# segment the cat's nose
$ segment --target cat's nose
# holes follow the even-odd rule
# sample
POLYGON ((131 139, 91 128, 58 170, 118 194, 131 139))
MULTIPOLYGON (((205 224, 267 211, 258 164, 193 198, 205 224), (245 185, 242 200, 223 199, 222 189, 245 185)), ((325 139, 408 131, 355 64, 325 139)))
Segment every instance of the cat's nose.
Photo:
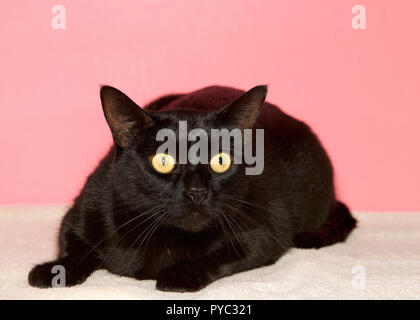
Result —
POLYGON ((201 188, 190 188, 189 190, 185 192, 186 195, 194 204, 199 205, 205 200, 208 194, 208 193, 207 189, 201 188))

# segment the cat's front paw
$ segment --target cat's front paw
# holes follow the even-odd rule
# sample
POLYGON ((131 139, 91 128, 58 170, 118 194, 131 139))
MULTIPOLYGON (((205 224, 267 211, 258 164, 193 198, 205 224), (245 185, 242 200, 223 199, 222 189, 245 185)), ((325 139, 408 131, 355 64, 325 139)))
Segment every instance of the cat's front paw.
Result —
POLYGON ((52 287, 52 280, 54 275, 52 273, 52 269, 55 265, 54 262, 47 262, 47 263, 36 265, 30 272, 28 276, 28 281, 31 286, 41 288, 48 288, 52 287))
POLYGON ((50 288, 55 286, 59 287, 64 286, 68 287, 83 283, 87 277, 83 272, 77 272, 76 269, 66 267, 60 260, 49 262, 35 266, 30 272, 28 276, 28 281, 31 286, 41 288, 50 288), (58 285, 56 277, 60 277, 60 282, 58 285))
POLYGON ((191 266, 185 265, 176 265, 171 267, 164 269, 160 274, 157 280, 156 287, 159 291, 182 292, 194 292, 199 290, 203 288, 211 282, 206 272, 198 270, 191 266))

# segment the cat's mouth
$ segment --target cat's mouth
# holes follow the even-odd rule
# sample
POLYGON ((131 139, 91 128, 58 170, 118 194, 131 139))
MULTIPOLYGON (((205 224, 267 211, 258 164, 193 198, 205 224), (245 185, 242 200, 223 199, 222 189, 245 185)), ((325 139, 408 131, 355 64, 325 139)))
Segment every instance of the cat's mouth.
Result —
POLYGON ((190 216, 193 217, 197 217, 201 215, 202 214, 200 210, 201 209, 194 209, 192 210, 191 211, 190 216))
POLYGON ((209 226, 210 222, 210 217, 204 209, 195 207, 188 210, 181 216, 177 219, 176 223, 177 227, 189 232, 197 232, 202 230, 209 226))

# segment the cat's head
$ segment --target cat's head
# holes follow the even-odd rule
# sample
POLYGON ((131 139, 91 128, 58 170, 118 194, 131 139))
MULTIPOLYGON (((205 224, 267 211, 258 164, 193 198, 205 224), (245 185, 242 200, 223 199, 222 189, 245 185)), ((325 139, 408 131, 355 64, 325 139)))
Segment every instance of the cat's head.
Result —
MULTIPOLYGON (((245 129, 253 127, 263 105, 267 90, 266 86, 255 87, 216 111, 212 107, 202 109, 215 111, 182 110, 182 105, 173 110, 159 111, 143 110, 121 91, 105 85, 101 89, 101 99, 105 117, 111 130, 116 150, 116 155, 111 166, 111 175, 113 190, 118 207, 135 212, 154 221, 161 219, 161 224, 191 232, 197 232, 213 225, 221 218, 229 202, 228 196, 240 198, 247 189, 244 164, 234 164, 232 150, 218 150, 222 153, 212 154, 211 143, 211 129, 245 129), (208 135, 208 163, 191 164, 186 154, 187 164, 180 159, 194 143, 180 139, 180 121, 187 124, 187 131, 201 127, 208 135), (162 129, 171 130, 175 135, 176 154, 164 153, 156 154, 163 141, 157 141, 157 135, 162 129)), ((185 94, 183 100, 191 102, 185 94)))

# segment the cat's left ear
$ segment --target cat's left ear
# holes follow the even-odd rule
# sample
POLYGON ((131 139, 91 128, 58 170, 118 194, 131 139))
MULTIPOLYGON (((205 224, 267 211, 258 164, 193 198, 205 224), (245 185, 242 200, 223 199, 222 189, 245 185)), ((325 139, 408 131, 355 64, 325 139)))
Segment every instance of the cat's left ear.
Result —
POLYGON ((126 149, 132 140, 135 139, 141 130, 151 126, 155 123, 152 118, 125 94, 117 89, 109 86, 102 86, 101 88, 100 95, 104 114, 112 133, 114 141, 121 148, 126 149))
POLYGON ((221 125, 225 125, 232 128, 238 128, 243 129, 248 128, 252 128, 260 112, 265 100, 267 92, 267 85, 261 85, 255 87, 251 89, 245 93, 232 103, 225 107, 217 113, 217 120, 221 125))

